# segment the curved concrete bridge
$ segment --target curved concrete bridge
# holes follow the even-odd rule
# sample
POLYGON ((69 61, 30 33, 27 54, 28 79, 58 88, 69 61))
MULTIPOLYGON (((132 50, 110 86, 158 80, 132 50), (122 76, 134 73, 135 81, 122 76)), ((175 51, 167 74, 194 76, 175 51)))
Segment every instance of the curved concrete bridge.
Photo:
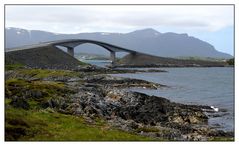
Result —
POLYGON ((135 51, 123 48, 118 46, 103 42, 99 41, 92 40, 80 39, 73 39, 71 40, 63 40, 48 42, 48 44, 50 44, 56 47, 59 46, 66 47, 67 49, 67 53, 71 55, 72 56, 74 56, 74 48, 78 46, 83 44, 88 43, 94 44, 102 47, 109 51, 110 53, 112 64, 113 65, 114 65, 116 57, 116 52, 126 52, 132 54, 138 53, 135 51))
POLYGON ((19 51, 21 50, 32 49, 42 47, 47 47, 51 46, 56 47, 63 47, 67 48, 67 53, 73 57, 74 57, 74 51, 75 47, 76 47, 83 44, 88 43, 97 45, 102 47, 109 51, 110 53, 112 64, 113 65, 115 64, 116 56, 116 52, 126 52, 132 54, 136 54, 137 52, 133 50, 126 49, 118 46, 103 42, 99 41, 83 39, 69 39, 65 40, 61 40, 46 42, 42 42, 38 44, 24 46, 20 47, 12 48, 5 52, 19 51))

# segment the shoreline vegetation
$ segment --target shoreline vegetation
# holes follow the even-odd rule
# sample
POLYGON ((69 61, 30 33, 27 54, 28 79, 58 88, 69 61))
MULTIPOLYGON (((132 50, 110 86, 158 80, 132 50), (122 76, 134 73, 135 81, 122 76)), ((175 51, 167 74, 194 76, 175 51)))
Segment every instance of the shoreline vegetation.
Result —
MULTIPOLYGON (((131 55, 126 55, 125 57, 121 58, 116 58, 116 63, 115 67, 126 67, 135 68, 144 67, 142 68, 149 67, 233 67, 234 65, 234 58, 228 59, 221 58, 201 57, 194 56, 188 57, 181 57, 169 58, 152 56, 138 53, 137 57, 133 59, 134 61, 131 60, 131 55), (139 63, 141 59, 145 60, 146 59, 148 63, 139 63)), ((79 60, 94 60, 109 61, 110 63, 110 57, 103 55, 83 53, 76 54, 76 56, 79 60)))
POLYGON ((204 105, 189 105, 172 102, 166 98, 146 95, 146 94, 135 92, 124 90, 133 87, 142 88, 146 88, 154 90, 160 88, 166 88, 168 86, 142 80, 128 78, 114 77, 107 74, 147 72, 165 72, 162 70, 132 70, 100 68, 90 65, 84 65, 75 70, 32 69, 21 64, 6 64, 5 69, 5 140, 8 141, 103 141, 234 141, 234 131, 227 132, 213 128, 208 125, 208 114, 217 114, 210 106, 204 105))
POLYGON ((234 59, 225 60, 199 59, 194 57, 184 58, 185 59, 163 57, 155 56, 147 54, 141 53, 137 53, 133 54, 129 54, 125 56, 117 62, 116 66, 119 67, 229 67, 234 66, 234 59))

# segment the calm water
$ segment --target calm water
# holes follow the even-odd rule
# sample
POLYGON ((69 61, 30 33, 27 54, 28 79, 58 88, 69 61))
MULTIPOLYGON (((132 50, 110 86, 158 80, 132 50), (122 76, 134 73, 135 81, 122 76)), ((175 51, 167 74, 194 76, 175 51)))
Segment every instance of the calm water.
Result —
POLYGON ((161 88, 157 90, 141 89, 128 89, 131 90, 141 92, 151 95, 161 96, 169 99, 173 101, 182 103, 193 104, 207 105, 217 107, 220 109, 225 109, 228 111, 223 113, 221 112, 216 113, 222 116, 221 117, 209 118, 209 125, 220 125, 221 129, 229 131, 234 130, 234 68, 225 67, 221 68, 213 67, 215 68, 159 68, 169 72, 153 73, 147 73, 125 74, 118 74, 113 76, 127 77, 141 79, 166 85, 170 87, 161 88))

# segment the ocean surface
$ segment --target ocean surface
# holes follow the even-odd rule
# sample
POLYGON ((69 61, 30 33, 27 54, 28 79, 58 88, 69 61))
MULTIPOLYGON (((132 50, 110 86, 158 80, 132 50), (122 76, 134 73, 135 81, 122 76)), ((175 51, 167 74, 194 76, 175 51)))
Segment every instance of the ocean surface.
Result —
MULTIPOLYGON (((211 117, 209 120, 209 125, 213 126, 226 131, 234 131, 234 68, 230 67, 222 67, 200 68, 195 68, 191 67, 189 68, 158 68, 161 70, 165 70, 168 72, 150 73, 145 73, 123 74, 116 74, 112 76, 126 77, 146 80, 157 83, 166 85, 169 87, 165 87, 154 90, 138 88, 132 88, 127 90, 130 90, 145 93, 149 95, 154 95, 164 97, 172 101, 187 104, 207 105, 226 110, 227 111, 215 113, 215 117, 211 117)), ((109 63, 106 62, 96 62, 92 61, 88 63, 90 63, 101 66, 109 63)))

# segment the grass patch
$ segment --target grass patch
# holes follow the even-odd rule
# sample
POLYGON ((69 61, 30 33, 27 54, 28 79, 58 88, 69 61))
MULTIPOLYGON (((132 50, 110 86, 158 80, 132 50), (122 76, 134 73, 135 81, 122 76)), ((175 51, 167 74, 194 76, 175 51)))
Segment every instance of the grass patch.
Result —
POLYGON ((7 98, 5 100, 5 104, 8 105, 12 100, 7 98))
POLYGON ((78 72, 71 71, 65 70, 55 70, 39 69, 21 69, 23 70, 18 70, 18 72, 16 73, 21 74, 27 76, 33 77, 34 78, 38 78, 40 79, 49 77, 53 78, 66 77, 82 77, 82 75, 78 72))
MULTIPOLYGON (((6 85, 5 89, 8 91, 6 93, 10 94, 10 96, 15 96, 13 95, 21 96, 26 94, 26 90, 27 91, 37 92, 37 91, 41 92, 39 96, 48 96, 59 95, 63 94, 67 92, 67 89, 64 84, 60 82, 44 81, 28 81, 21 79, 13 78, 15 79, 12 79, 6 80, 6 85)), ((31 94, 30 92, 29 94, 31 94)))
POLYGON ((37 111, 28 111, 11 108, 6 110, 5 137, 7 141, 15 140, 24 141, 66 141, 101 141, 105 140, 109 141, 116 140, 128 141, 137 140, 153 140, 153 139, 141 136, 110 128, 109 128, 107 124, 101 122, 95 125, 87 124, 83 118, 70 115, 66 115, 54 112, 48 112, 47 110, 37 111))
POLYGON ((29 81, 21 79, 13 78, 11 79, 6 80, 5 85, 5 95, 6 99, 20 98, 24 98, 24 102, 27 102, 30 106, 30 108, 37 108, 45 103, 51 99, 58 99, 62 97, 67 98, 69 93, 70 94, 75 92, 65 86, 62 82, 44 81, 29 81))
POLYGON ((234 58, 227 60, 228 65, 234 65, 234 58))
POLYGON ((21 69, 25 66, 22 64, 6 64, 5 67, 6 70, 12 70, 21 69))
POLYGON ((234 141, 234 138, 232 137, 212 137, 207 140, 209 141, 234 141))
POLYGON ((91 64, 81 61, 78 59, 79 63, 77 63, 81 66, 87 66, 91 64))

